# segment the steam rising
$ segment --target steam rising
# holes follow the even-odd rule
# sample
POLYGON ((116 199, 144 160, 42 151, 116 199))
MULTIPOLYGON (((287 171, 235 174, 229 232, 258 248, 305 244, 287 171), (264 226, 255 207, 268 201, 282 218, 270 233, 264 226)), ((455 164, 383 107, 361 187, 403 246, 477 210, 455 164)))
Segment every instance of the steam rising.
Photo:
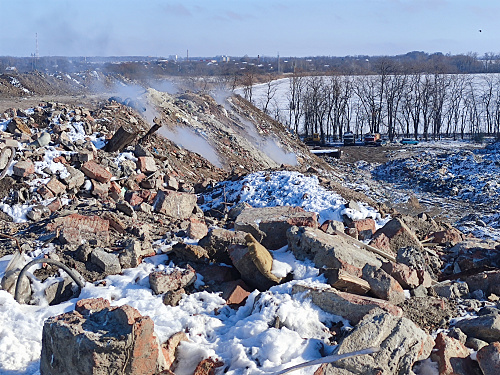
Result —
MULTIPOLYGON (((286 164, 294 166, 297 165, 297 159, 295 153, 288 153, 281 148, 277 140, 270 136, 264 137, 257 132, 255 125, 238 114, 235 112, 233 113, 245 127, 245 131, 248 138, 252 138, 257 148, 278 164, 286 164)), ((212 95, 219 105, 223 105, 226 110, 231 110, 231 106, 228 100, 232 93, 226 90, 219 90, 213 91, 212 95)))
POLYGON ((199 154, 216 166, 220 168, 223 167, 217 155, 211 145, 201 136, 188 128, 178 127, 174 130, 171 130, 165 127, 163 127, 157 131, 162 136, 169 139, 179 145, 188 150, 199 154))

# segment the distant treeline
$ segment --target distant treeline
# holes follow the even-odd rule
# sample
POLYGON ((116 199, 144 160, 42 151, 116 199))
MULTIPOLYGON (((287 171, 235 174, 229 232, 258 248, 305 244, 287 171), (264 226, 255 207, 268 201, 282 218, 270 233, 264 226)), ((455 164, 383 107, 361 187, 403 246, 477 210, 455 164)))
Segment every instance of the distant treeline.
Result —
POLYGON ((403 55, 389 56, 349 56, 341 57, 327 56, 305 57, 277 57, 263 56, 251 57, 247 56, 233 57, 229 56, 179 58, 175 56, 163 58, 145 56, 91 57, 62 57, 58 56, 30 57, 0 57, 0 74, 13 67, 21 73, 37 70, 48 73, 63 72, 71 73, 92 70, 100 70, 110 73, 128 74, 132 80, 146 77, 170 75, 179 76, 201 75, 206 76, 229 75, 241 75, 247 70, 264 74, 270 73, 281 74, 301 72, 316 73, 336 72, 342 74, 377 74, 381 60, 388 60, 397 65, 400 70, 406 72, 435 73, 487 73, 500 72, 500 54, 488 53, 482 56, 472 53, 454 55, 438 53, 429 54, 424 52, 414 51, 403 55))

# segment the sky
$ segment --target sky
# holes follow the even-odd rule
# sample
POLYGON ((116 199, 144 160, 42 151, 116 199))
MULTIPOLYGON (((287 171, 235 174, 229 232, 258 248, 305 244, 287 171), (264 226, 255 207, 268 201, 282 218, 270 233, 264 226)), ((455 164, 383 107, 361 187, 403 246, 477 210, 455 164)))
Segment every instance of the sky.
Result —
POLYGON ((488 52, 500 53, 500 23, 498 19, 500 4, 498 0, 271 0, 12 0, 0 0, 0 56, 29 56, 36 51, 37 38, 39 56, 127 56, 133 55, 167 57, 171 55, 186 56, 210 56, 224 55, 235 56, 305 56, 391 55, 403 54, 411 51, 438 52, 454 54, 475 52, 481 55, 488 52))

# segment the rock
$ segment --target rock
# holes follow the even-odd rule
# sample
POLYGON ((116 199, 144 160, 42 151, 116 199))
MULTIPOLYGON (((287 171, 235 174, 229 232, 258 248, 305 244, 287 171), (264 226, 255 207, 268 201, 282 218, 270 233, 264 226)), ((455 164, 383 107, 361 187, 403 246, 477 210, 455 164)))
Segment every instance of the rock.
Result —
POLYGON ((245 245, 246 243, 245 237, 247 233, 239 231, 232 231, 220 228, 211 228, 207 235, 198 241, 198 245, 203 247, 208 253, 211 258, 220 263, 231 264, 231 260, 228 251, 229 246, 233 244, 245 245))
MULTIPOLYGON (((53 222, 47 225, 47 230, 55 233, 58 229, 64 232, 69 229, 73 229, 71 231, 72 235, 77 235, 88 240, 92 239, 103 245, 109 243, 109 221, 94 215, 90 216, 86 216, 75 213, 70 215, 56 218, 53 222)), ((68 237, 67 239, 73 243, 75 243, 68 237)))
POLYGON ((467 284, 464 282, 450 281, 446 281, 435 284, 431 287, 438 296, 450 299, 455 298, 467 298, 469 294, 469 290, 467 284))
MULTIPOLYGON (((418 276, 420 270, 424 270, 430 274, 430 275, 434 275, 434 270, 432 266, 434 264, 435 266, 437 262, 440 262, 439 258, 433 259, 431 255, 424 250, 423 251, 413 247, 403 247, 403 248, 398 249, 396 259, 398 263, 402 263, 416 270, 418 276)), ((419 281, 422 285, 423 279, 419 281)))
POLYGON ((37 193, 45 200, 49 199, 54 198, 54 196, 53 192, 46 187, 46 185, 42 185, 36 189, 37 193))
POLYGON ((458 328, 454 327, 449 330, 448 335, 451 338, 453 338, 457 340, 463 344, 465 344, 467 339, 467 335, 466 335, 458 328))
POLYGON ((435 232, 429 235, 434 238, 431 242, 437 243, 441 245, 454 246, 459 243, 465 238, 462 232, 455 228, 451 228, 443 231, 435 232))
POLYGON ((174 306, 172 307, 178 306, 183 296, 186 292, 183 288, 173 291, 167 291, 163 296, 163 303, 168 306, 174 306))
MULTIPOLYGON (((356 268, 361 269, 366 264, 370 264, 378 268, 382 266, 381 260, 374 254, 358 247, 349 242, 341 236, 335 235, 329 235, 318 229, 306 227, 292 227, 287 232, 287 237, 290 249, 299 260, 312 259, 315 264, 318 268, 334 268, 347 270, 356 268)), ((356 270, 349 273, 356 275, 356 270)))
POLYGON ((325 311, 336 315, 340 315, 354 325, 358 324, 372 309, 378 307, 395 316, 401 317, 403 313, 400 308, 384 300, 363 296, 356 295, 339 291, 333 288, 318 288, 299 284, 295 284, 292 288, 292 294, 303 293, 303 298, 311 298, 313 303, 325 311))
POLYGON ((370 284, 370 293, 377 297, 388 301, 396 305, 402 303, 405 299, 404 291, 400 284, 396 280, 383 270, 368 264, 366 264, 362 270, 362 278, 370 284))
POLYGON ((101 183, 101 182, 91 179, 92 185, 92 194, 102 199, 106 198, 108 195, 109 190, 110 186, 110 183, 108 182, 101 183))
POLYGON ((396 254, 400 248, 409 247, 415 248, 419 250, 424 250, 420 242, 417 237, 408 227, 402 220, 398 218, 394 218, 387 223, 383 227, 376 231, 373 237, 375 241, 379 235, 384 234, 389 240, 389 245, 391 250, 396 254))
POLYGON ((492 267, 500 267, 500 244, 497 242, 489 240, 466 239, 448 250, 454 258, 454 268, 453 266, 454 273, 457 273, 465 271, 478 269, 485 266, 492 267))
POLYGON ((194 245, 182 243, 178 243, 172 246, 172 250, 176 256, 178 258, 183 261, 191 262, 195 262, 208 263, 210 258, 207 251, 202 247, 198 245, 194 245))
POLYGON ((465 280, 471 292, 479 291, 483 292, 485 296, 488 296, 493 293, 493 294, 500 295, 500 270, 493 270, 479 273, 468 277, 465 280))
POLYGON ((10 133, 15 134, 25 134, 29 136, 31 135, 31 131, 27 125, 18 117, 14 117, 9 121, 7 125, 7 129, 10 133))
POLYGON ((205 264, 197 267, 197 272, 202 275, 205 283, 212 286, 217 289, 222 283, 230 281, 235 281, 240 279, 240 275, 238 271, 233 267, 215 264, 211 264, 205 264))
POLYGON ((176 356, 176 351, 179 344, 183 341, 189 341, 185 333, 181 331, 174 334, 162 345, 163 352, 166 360, 167 365, 167 369, 171 368, 175 360, 176 356))
POLYGON ((477 354, 477 360, 482 371, 483 375, 496 375, 500 374, 500 342, 494 342, 480 349, 477 354))
POLYGON ((133 239, 128 239, 123 243, 124 249, 119 255, 119 262, 122 268, 134 268, 138 266, 142 261, 144 257, 151 256, 155 254, 155 252, 151 246, 144 246, 144 241, 141 241, 133 239))
POLYGON ((115 308, 106 307, 84 315, 76 311, 66 313, 47 319, 44 324, 42 336, 42 351, 40 363, 40 375, 47 375, 72 374, 76 375, 101 374, 115 374, 117 369, 121 369, 124 373, 132 375, 151 375, 156 374, 166 368, 166 362, 164 356, 154 332, 154 323, 149 317, 143 316, 135 309, 127 305, 115 308))
POLYGON ((224 283, 220 285, 221 296, 226 302, 228 305, 239 306, 243 305, 247 298, 250 294, 251 290, 246 284, 243 280, 237 280, 233 281, 229 281, 224 283))
POLYGON ((239 216, 235 219, 234 229, 238 231, 244 231, 253 235, 253 237, 268 249, 275 250, 287 245, 287 240, 286 236, 287 230, 293 226, 305 226, 313 228, 318 228, 317 216, 316 213, 304 211, 301 207, 279 206, 275 207, 249 208, 243 210, 239 216))
POLYGON ((81 171, 89 178, 97 181, 102 183, 106 183, 110 181, 113 176, 109 171, 100 165, 94 160, 90 160, 81 166, 81 171))
POLYGON ((72 280, 70 277, 66 277, 61 281, 57 281, 51 284, 44 289, 44 297, 49 305, 55 305, 68 300, 73 296, 72 285, 72 280))
POLYGON ((422 285, 421 285, 416 288, 412 290, 412 295, 415 297, 425 298, 428 294, 427 288, 422 285))
POLYGON ((262 291, 264 291, 277 284, 282 280, 271 273, 272 270, 273 258, 267 249, 256 241, 250 233, 245 236, 246 245, 231 245, 228 250, 232 263, 240 273, 243 280, 250 286, 262 291))
POLYGON ((137 162, 137 167, 142 173, 149 174, 156 172, 158 168, 153 157, 149 156, 139 156, 137 162))
POLYGON ((27 218, 31 220, 36 222, 39 221, 43 218, 49 217, 51 213, 50 209, 48 207, 41 205, 37 205, 32 207, 30 211, 26 214, 27 218))
POLYGON ((69 189, 79 189, 85 182, 85 174, 79 170, 71 166, 66 166, 66 170, 70 174, 63 179, 62 179, 69 189))
POLYGON ((412 368, 415 362, 428 358, 434 345, 432 337, 424 332, 409 319, 395 316, 377 308, 372 311, 361 320, 350 334, 340 343, 337 354, 343 354, 370 347, 380 347, 380 351, 372 354, 348 358, 326 365, 324 373, 329 375, 338 374, 348 375, 357 374, 412 374, 412 368))
POLYGON ((35 172, 35 167, 33 162, 29 160, 24 160, 26 161, 20 161, 16 162, 13 166, 13 174, 16 176, 23 177, 27 177, 34 174, 35 172))
POLYGON ((118 201, 116 204, 116 209, 121 212, 128 216, 133 217, 131 218, 136 218, 137 216, 133 207, 127 202, 122 200, 123 201, 118 201))
POLYGON ((391 276, 405 289, 413 289, 419 286, 420 282, 418 276, 417 271, 413 269, 402 263, 397 263, 388 261, 390 262, 384 262, 382 268, 385 271, 391 276))
MULTIPOLYGON (((22 269, 11 269, 4 274, 2 278, 0 283, 1 289, 6 291, 13 296, 15 295, 15 290, 18 277, 22 269)), ((26 277, 21 281, 20 294, 20 298, 23 303, 28 303, 31 298, 32 289, 30 281, 28 277, 26 277)))
POLYGON ((197 218, 189 218, 189 224, 187 230, 187 234, 189 238, 198 240, 204 237, 208 234, 208 228, 204 221, 197 218))
POLYGON ((489 345, 487 342, 473 337, 467 337, 467 338, 465 343, 466 347, 471 348, 476 351, 478 351, 485 346, 489 345))
POLYGON ((476 374, 481 375, 476 363, 470 358, 470 353, 463 343, 453 338, 447 336, 442 332, 437 335, 435 342, 435 349, 432 354, 432 360, 438 362, 439 370, 439 374, 471 375, 476 374))
POLYGON ((208 359, 203 359, 197 366, 193 374, 194 375, 211 375, 215 374, 216 369, 223 366, 224 364, 223 362, 217 359, 207 358, 208 359))
POLYGON ((42 132, 37 138, 35 142, 34 141, 35 146, 39 147, 43 147, 49 145, 51 141, 51 137, 49 133, 45 132, 42 132))
POLYGON ((357 230, 358 236, 361 241, 371 239, 373 235, 376 231, 376 225, 375 220, 374 220, 370 218, 365 219, 352 221, 348 226, 357 230))
POLYGON ((101 311, 106 308, 110 308, 110 301, 106 299, 102 298, 93 298, 91 299, 86 299, 78 300, 75 305, 75 311, 76 311, 85 316, 87 316, 95 312, 101 311))
POLYGON ((228 218, 234 220, 246 209, 251 208, 252 206, 245 202, 239 202, 230 209, 228 213, 228 218))
POLYGON ((470 319, 466 319, 458 321, 455 325, 455 327, 460 329, 469 337, 474 337, 487 342, 490 343, 498 340, 500 336, 500 315, 485 315, 470 319))
POLYGON ((368 282, 341 269, 325 269, 323 273, 327 279, 327 283, 334 288, 341 291, 354 294, 360 295, 364 295, 370 290, 370 286, 368 282))
POLYGON ((97 248, 91 252, 90 256, 91 262, 95 264, 100 268, 107 274, 117 274, 121 273, 121 268, 119 259, 117 255, 107 252, 103 249, 97 248))
POLYGON ((169 291, 174 291, 183 288, 185 288, 190 285, 196 281, 196 272, 188 265, 188 269, 175 269, 171 272, 163 271, 155 271, 149 274, 149 279, 150 285, 152 290, 157 294, 161 294, 165 293, 169 291))
POLYGON ((345 229, 344 224, 344 223, 339 221, 333 220, 326 220, 320 227, 321 230, 326 233, 331 235, 335 234, 335 231, 341 232, 343 233, 345 229))
POLYGON ((154 205, 155 211, 164 214, 173 218, 183 220, 189 218, 196 206, 197 198, 194 194, 185 193, 170 191, 165 191, 159 190, 154 205))

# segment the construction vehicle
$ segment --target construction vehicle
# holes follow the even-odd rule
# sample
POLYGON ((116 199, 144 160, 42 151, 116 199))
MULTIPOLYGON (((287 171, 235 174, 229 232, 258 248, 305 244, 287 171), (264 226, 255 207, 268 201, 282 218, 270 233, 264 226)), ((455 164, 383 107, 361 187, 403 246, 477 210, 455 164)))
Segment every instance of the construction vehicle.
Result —
POLYGON ((319 133, 313 133, 312 136, 305 137, 304 139, 304 143, 307 145, 320 145, 321 143, 321 141, 319 133))
POLYGON ((353 133, 349 131, 350 132, 345 132, 343 136, 343 140, 344 146, 351 145, 355 145, 355 138, 353 133))
POLYGON ((381 137, 379 133, 372 133, 374 134, 369 133, 364 136, 364 144, 367 145, 371 145, 375 146, 378 145, 378 141, 379 141, 381 137))

